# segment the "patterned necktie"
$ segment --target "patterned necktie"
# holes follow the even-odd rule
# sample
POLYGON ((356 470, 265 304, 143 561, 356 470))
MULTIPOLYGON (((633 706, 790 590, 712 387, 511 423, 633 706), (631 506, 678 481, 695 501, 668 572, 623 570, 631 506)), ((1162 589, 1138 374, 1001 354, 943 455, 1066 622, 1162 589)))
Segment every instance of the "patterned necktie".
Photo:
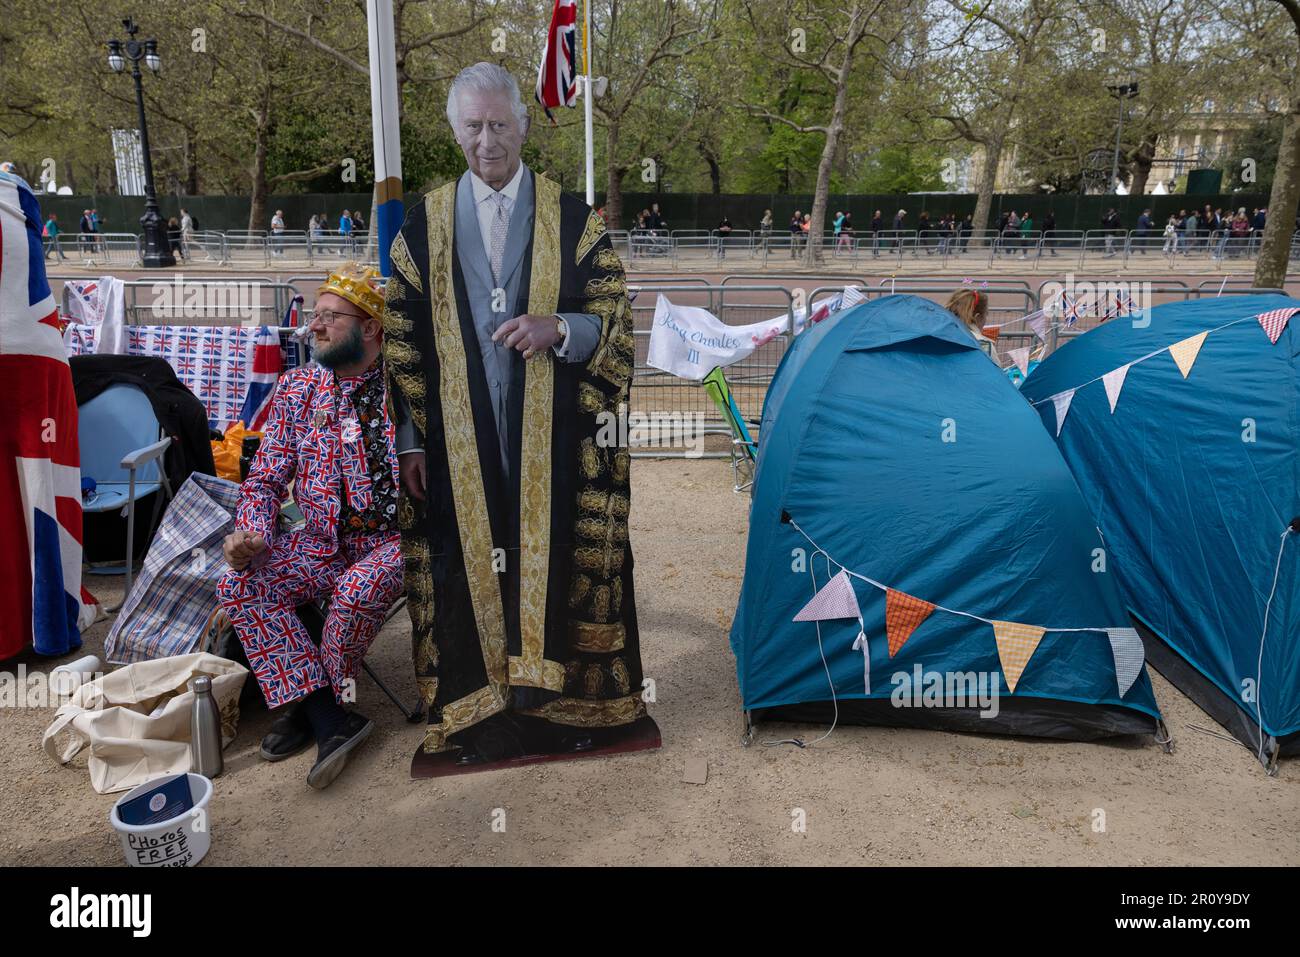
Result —
POLYGON ((507 198, 503 192, 495 192, 492 198, 496 205, 491 228, 490 258, 493 277, 496 282, 500 283, 501 278, 500 274, 502 267, 509 218, 507 210, 507 198))

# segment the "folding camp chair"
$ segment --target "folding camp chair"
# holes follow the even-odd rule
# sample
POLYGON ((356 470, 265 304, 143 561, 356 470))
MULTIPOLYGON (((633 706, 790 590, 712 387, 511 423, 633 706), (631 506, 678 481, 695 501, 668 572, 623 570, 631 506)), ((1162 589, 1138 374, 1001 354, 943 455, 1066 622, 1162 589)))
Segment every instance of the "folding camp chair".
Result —
POLYGON ((756 420, 747 420, 742 417, 721 368, 717 366, 704 378, 702 384, 718 408, 732 435, 730 451, 733 474, 733 491, 738 493, 747 490, 752 491, 757 454, 757 441, 751 437, 750 428, 760 425, 756 420))
MULTIPOLYGON (((91 574, 126 574, 123 601, 132 589, 134 559, 135 503, 149 494, 160 492, 171 498, 172 490, 160 462, 171 441, 163 432, 148 397, 135 385, 118 384, 111 386, 79 408, 78 428, 81 474, 96 481, 94 492, 83 497, 83 513, 99 513, 125 509, 127 518, 125 567, 90 567, 91 574)), ((156 497, 150 528, 151 533, 161 513, 163 495, 156 497)), ((119 602, 105 611, 117 611, 123 603, 119 602)))
MULTIPOLYGON (((418 699, 413 707, 408 708, 375 672, 364 658, 361 664, 362 669, 376 685, 393 703, 403 715, 407 722, 416 723, 424 719, 425 713, 422 699, 418 699)), ((328 612, 328 599, 298 607, 298 614, 314 639, 318 642, 323 630, 325 617, 328 612)), ((406 606, 406 598, 403 594, 389 608, 385 615, 383 627, 406 606)))

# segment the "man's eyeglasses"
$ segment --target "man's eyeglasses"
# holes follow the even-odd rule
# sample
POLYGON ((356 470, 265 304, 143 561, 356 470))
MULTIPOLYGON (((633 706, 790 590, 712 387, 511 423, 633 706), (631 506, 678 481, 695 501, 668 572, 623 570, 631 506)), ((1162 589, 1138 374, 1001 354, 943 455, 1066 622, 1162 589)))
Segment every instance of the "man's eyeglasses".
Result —
POLYGON ((314 311, 311 321, 308 326, 317 322, 326 327, 332 327, 337 319, 343 317, 348 317, 360 320, 371 318, 367 315, 348 312, 338 312, 331 310, 326 309, 314 311))

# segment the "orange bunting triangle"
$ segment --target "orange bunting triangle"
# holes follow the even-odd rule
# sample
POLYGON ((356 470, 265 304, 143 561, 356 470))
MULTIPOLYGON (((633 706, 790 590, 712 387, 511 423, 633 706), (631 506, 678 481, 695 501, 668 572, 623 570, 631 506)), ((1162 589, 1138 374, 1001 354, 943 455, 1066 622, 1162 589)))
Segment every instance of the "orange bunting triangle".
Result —
POLYGON ((915 630, 930 614, 934 609, 934 605, 889 587, 886 598, 886 622, 889 656, 894 657, 915 630))
POLYGON ((982 326, 982 332, 986 337, 995 342, 999 339, 1000 333, 1000 326, 982 326))
POLYGON ((1030 659, 1034 653, 1044 633, 1044 628, 1015 622, 993 621, 992 625, 1001 665, 1009 690, 1013 693, 1030 659))

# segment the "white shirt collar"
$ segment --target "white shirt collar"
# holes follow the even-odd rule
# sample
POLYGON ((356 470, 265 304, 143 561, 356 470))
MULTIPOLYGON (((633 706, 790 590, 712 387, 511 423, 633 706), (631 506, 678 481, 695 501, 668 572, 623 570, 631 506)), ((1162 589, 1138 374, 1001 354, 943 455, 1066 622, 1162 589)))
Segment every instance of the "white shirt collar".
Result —
MULTIPOLYGON (((524 170, 524 166, 521 160, 514 176, 500 191, 513 207, 516 200, 524 170)), ((474 173, 470 171, 472 187, 476 205, 481 204, 497 191, 491 187, 474 173)))

